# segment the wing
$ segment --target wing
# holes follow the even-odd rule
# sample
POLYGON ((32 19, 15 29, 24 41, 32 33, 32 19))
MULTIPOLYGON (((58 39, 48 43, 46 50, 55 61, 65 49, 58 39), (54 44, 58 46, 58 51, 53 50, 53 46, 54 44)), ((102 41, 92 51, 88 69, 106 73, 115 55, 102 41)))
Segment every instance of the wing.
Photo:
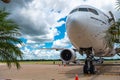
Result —
MULTIPOLYGON (((55 50, 57 51, 67 49, 69 48, 40 48, 38 49, 45 50, 55 50)), ((71 48, 75 51, 79 51, 77 49, 71 48)))
POLYGON ((56 50, 57 51, 67 49, 65 48, 40 48, 38 49, 45 50, 56 50))

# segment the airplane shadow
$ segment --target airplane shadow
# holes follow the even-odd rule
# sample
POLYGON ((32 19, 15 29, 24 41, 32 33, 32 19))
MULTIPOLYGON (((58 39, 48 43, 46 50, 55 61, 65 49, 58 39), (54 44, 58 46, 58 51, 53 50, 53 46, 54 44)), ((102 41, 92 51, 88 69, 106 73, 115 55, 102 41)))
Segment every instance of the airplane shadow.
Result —
POLYGON ((96 68, 97 70, 95 74, 86 74, 88 75, 83 74, 83 67, 73 69, 66 72, 63 74, 69 78, 74 78, 76 74, 80 77, 94 77, 94 78, 98 76, 99 75, 115 75, 120 76, 120 66, 96 66, 96 68))

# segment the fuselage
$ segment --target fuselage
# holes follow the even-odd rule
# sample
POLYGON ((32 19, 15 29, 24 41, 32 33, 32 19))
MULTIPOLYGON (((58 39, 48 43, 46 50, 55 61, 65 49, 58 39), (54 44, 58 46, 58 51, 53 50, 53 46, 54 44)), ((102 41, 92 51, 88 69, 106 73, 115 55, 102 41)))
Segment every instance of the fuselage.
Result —
POLYGON ((102 56, 106 57, 109 56, 113 56, 115 53, 114 49, 113 48, 113 47, 108 46, 107 41, 106 39, 107 35, 106 31, 108 30, 111 25, 112 24, 108 21, 109 19, 109 17, 101 11, 100 10, 90 6, 86 5, 82 5, 77 7, 71 11, 67 18, 66 27, 68 36, 71 42, 74 46, 75 48, 79 50, 81 48, 87 48, 92 47, 95 56, 99 56, 103 57, 102 56))

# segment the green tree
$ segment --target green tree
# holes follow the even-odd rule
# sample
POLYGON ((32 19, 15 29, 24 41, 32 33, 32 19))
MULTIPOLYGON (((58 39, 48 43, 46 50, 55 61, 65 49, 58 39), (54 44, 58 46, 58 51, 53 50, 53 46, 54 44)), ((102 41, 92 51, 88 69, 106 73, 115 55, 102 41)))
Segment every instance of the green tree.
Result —
POLYGON ((20 67, 20 65, 18 61, 18 57, 20 59, 22 59, 22 54, 23 54, 17 45, 19 44, 22 45, 22 41, 18 38, 16 37, 20 35, 19 29, 17 24, 11 20, 10 19, 6 19, 9 14, 10 13, 5 12, 4 10, 0 10, 0 59, 2 62, 6 62, 8 67, 11 68, 12 64, 13 63, 17 68, 18 70, 20 67))
MULTIPOLYGON (((107 31, 107 35, 105 37, 107 41, 108 46, 111 46, 115 43, 120 43, 120 19, 117 20, 119 21, 114 21, 114 22, 111 26, 107 31)), ((119 10, 120 10, 120 0, 117 0, 116 5, 116 9, 119 10)))
POLYGON ((116 5, 118 6, 116 7, 119 11, 120 9, 120 0, 117 0, 116 5))
POLYGON ((116 43, 120 44, 120 18, 118 21, 111 25, 111 27, 105 32, 107 33, 105 37, 106 39, 106 43, 105 41, 106 45, 106 46, 113 47, 113 44, 116 43))

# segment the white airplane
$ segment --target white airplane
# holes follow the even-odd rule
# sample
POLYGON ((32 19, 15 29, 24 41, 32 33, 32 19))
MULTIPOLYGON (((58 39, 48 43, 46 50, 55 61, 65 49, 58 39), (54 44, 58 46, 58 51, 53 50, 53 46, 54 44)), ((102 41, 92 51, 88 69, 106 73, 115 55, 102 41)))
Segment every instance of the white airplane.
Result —
MULTIPOLYGON (((110 11, 110 17, 108 16, 98 9, 95 8, 91 6, 85 5, 81 5, 72 10, 67 17, 66 26, 67 33, 70 40, 73 45, 76 49, 65 49, 61 51, 60 56, 62 60, 63 61, 67 63, 72 62, 74 62, 76 58, 76 51, 79 51, 80 54, 86 54, 85 65, 83 67, 83 73, 88 74, 88 73, 93 74, 95 73, 95 68, 93 62, 94 55, 96 57, 109 57, 113 56, 119 52, 119 49, 114 49, 114 45, 112 42, 111 44, 107 42, 111 42, 109 40, 110 36, 108 35, 110 35, 107 31, 111 26, 111 25, 115 23, 114 17, 112 13, 110 11)), ((103 58, 102 59, 103 61, 103 58)))

